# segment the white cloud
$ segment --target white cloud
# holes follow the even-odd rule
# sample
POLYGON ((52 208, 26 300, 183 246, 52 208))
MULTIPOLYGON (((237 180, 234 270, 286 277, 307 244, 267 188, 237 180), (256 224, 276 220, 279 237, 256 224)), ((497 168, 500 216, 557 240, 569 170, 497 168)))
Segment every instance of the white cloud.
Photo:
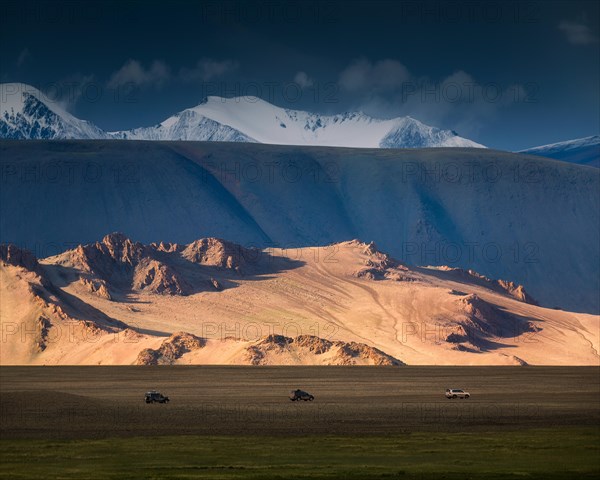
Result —
POLYGON ((438 80, 425 76, 419 77, 413 74, 399 61, 389 59, 374 62, 364 58, 355 61, 344 69, 339 76, 340 93, 347 95, 346 100, 351 103, 350 108, 360 110, 375 117, 386 118, 409 115, 432 126, 456 129, 462 136, 477 135, 486 121, 495 116, 498 110, 526 100, 527 94, 521 85, 501 85, 493 82, 482 83, 463 70, 458 70, 438 80))
POLYGON ((297 72, 294 78, 294 83, 296 83, 300 88, 301 89, 309 88, 309 87, 313 86, 314 83, 312 79, 303 71, 298 71, 300 72, 297 72))
POLYGON ((108 88, 116 88, 128 84, 134 84, 140 86, 152 86, 158 88, 162 87, 171 78, 170 69, 164 62, 157 60, 153 61, 149 68, 146 69, 139 61, 130 59, 117 71, 112 74, 107 84, 108 88))
POLYGON ((101 85, 97 83, 94 74, 86 75, 79 73, 75 73, 59 80, 56 84, 60 97, 59 104, 66 110, 70 111, 78 101, 89 101, 93 102, 97 100, 102 90, 101 85))
POLYGON ((165 63, 159 60, 155 60, 147 69, 138 60, 130 59, 117 71, 112 74, 107 84, 108 88, 116 88, 128 84, 134 84, 138 86, 151 86, 156 88, 160 88, 166 83, 172 80, 178 80, 184 82, 206 82, 221 77, 226 74, 235 70, 239 67, 238 62, 231 60, 218 61, 207 58, 203 58, 197 62, 193 68, 182 67, 176 76, 172 75, 170 67, 165 63))
POLYGON ((194 82, 198 81, 205 82, 224 76, 226 74, 236 70, 239 66, 238 62, 231 60, 218 61, 207 58, 203 58, 197 62, 194 68, 182 68, 179 73, 179 76, 182 81, 189 82, 194 82))
POLYGON ((396 60, 386 59, 373 63, 364 58, 357 60, 352 64, 342 71, 339 77, 339 84, 345 90, 351 92, 357 92, 362 90, 379 91, 390 91, 400 86, 410 79, 410 74, 405 66, 396 60))
POLYGON ((19 54, 17 60, 17 67, 21 67, 27 60, 31 55, 30 52, 28 48, 24 48, 19 54))
POLYGON ((583 22, 579 21, 571 21, 565 20, 560 22, 558 27, 566 36, 568 42, 574 45, 590 45, 598 42, 598 37, 590 28, 590 27, 583 22))

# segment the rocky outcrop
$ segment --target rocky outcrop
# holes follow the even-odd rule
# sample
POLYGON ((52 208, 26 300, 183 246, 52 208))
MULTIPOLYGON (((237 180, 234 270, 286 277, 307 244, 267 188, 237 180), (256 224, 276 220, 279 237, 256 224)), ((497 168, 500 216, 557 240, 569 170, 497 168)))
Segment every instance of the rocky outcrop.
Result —
POLYGON ((302 356, 310 355, 316 357, 327 354, 327 358, 324 363, 328 365, 353 365, 359 363, 374 365, 396 366, 403 365, 401 361, 374 347, 361 343, 353 342, 333 341, 310 335, 301 335, 294 338, 278 335, 269 335, 251 345, 246 348, 245 360, 252 365, 261 365, 268 364, 270 355, 286 353, 302 356))
POLYGON ((13 244, 0 244, 0 261, 7 265, 10 265, 23 268, 33 272, 39 272, 39 266, 38 261, 34 254, 28 250, 20 248, 13 244))
POLYGON ((179 252, 185 248, 185 246, 180 245, 176 243, 164 242, 161 242, 157 243, 151 243, 151 247, 160 252, 166 252, 168 253, 179 252))
POLYGON ((367 257, 364 261, 364 266, 355 271, 352 275, 358 278, 364 278, 372 280, 416 281, 417 277, 408 267, 392 258, 388 255, 378 250, 374 242, 368 244, 355 240, 346 243, 346 244, 360 249, 361 253, 367 257))
POLYGON ((403 362, 391 356, 376 348, 362 343, 352 342, 347 343, 341 342, 335 342, 335 346, 339 348, 336 358, 337 358, 336 365, 351 365, 355 364, 357 359, 367 360, 369 364, 380 366, 396 366, 403 365, 403 362))
POLYGON ((146 245, 132 241, 121 233, 112 233, 104 237, 102 241, 80 246, 58 256, 58 263, 81 271, 80 282, 91 292, 108 299, 112 298, 111 290, 141 290, 163 295, 189 295, 198 291, 207 290, 219 291, 224 288, 223 284, 210 275, 210 270, 204 267, 213 267, 231 271, 241 274, 252 269, 253 263, 258 261, 261 251, 254 249, 247 249, 233 243, 214 238, 204 238, 186 245, 162 242, 146 245))
POLYGON ((173 364, 186 353, 202 348, 206 344, 203 339, 187 332, 178 332, 171 335, 168 339, 164 340, 158 349, 152 349, 148 348, 141 351, 138 356, 136 362, 137 365, 148 365, 173 364))
POLYGON ((158 294, 181 295, 187 295, 192 292, 192 288, 185 279, 172 268, 156 260, 145 260, 137 265, 134 272, 132 286, 135 289, 151 291, 158 294))
POLYGON ((76 248, 61 255, 67 258, 71 266, 77 267, 82 271, 94 274, 106 280, 119 274, 122 275, 127 273, 133 269, 143 259, 151 255, 152 249, 138 242, 133 242, 121 233, 112 233, 105 236, 100 242, 96 242, 92 244, 80 245, 76 248))
POLYGON ((501 338, 515 338, 527 332, 536 332, 541 330, 535 323, 509 314, 490 304, 475 294, 471 294, 457 300, 457 310, 462 313, 463 317, 460 321, 449 326, 451 331, 444 340, 448 342, 476 351, 486 350, 490 341, 501 338))
POLYGON ((149 257, 153 250, 137 242, 133 242, 121 233, 112 233, 105 236, 102 241, 91 244, 81 245, 59 256, 59 263, 68 265, 89 274, 88 280, 101 281, 113 285, 120 286, 128 281, 130 276, 142 259, 149 257))
POLYGON ((527 292, 523 286, 510 281, 501 279, 497 280, 491 279, 471 269, 465 270, 460 268, 456 268, 445 266, 437 267, 437 270, 445 273, 449 278, 453 278, 482 286, 500 293, 507 294, 516 299, 525 303, 535 305, 539 303, 527 292))
POLYGON ((82 275, 79 279, 79 282, 90 292, 100 297, 105 299, 112 300, 112 297, 109 291, 105 280, 100 279, 96 278, 88 278, 82 275))
POLYGON ((107 299, 111 299, 110 289, 132 289, 148 291, 156 294, 179 295, 188 295, 192 289, 188 283, 177 270, 161 260, 170 255, 177 256, 180 249, 177 244, 152 244, 147 246, 138 242, 134 242, 121 233, 112 233, 104 237, 102 241, 86 245, 80 245, 76 249, 66 252, 60 256, 60 263, 74 267, 88 275, 81 277, 81 283, 89 290, 107 299))
POLYGON ((330 350, 333 345, 333 342, 316 336, 310 335, 300 335, 295 338, 294 341, 296 345, 313 353, 317 355, 323 354, 330 350))
POLYGON ((255 262, 258 260, 259 250, 255 249, 248 249, 236 244, 216 238, 203 238, 193 242, 186 246, 182 252, 182 256, 191 262, 199 264, 227 269, 242 273, 255 262))
POLYGON ((52 324, 48 318, 43 315, 40 315, 37 320, 35 325, 36 331, 36 337, 34 342, 37 352, 41 352, 46 349, 50 330, 52 324))
POLYGON ((538 303, 525 289, 522 285, 518 285, 511 281, 502 280, 496 280, 496 282, 500 288, 516 299, 528 304, 538 305, 538 303))

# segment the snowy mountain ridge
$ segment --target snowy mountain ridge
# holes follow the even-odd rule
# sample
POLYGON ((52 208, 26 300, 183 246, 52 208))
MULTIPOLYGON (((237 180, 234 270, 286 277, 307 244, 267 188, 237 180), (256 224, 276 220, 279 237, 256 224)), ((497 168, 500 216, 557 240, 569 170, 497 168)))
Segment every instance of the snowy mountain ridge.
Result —
POLYGON ((546 157, 573 163, 591 166, 600 167, 600 135, 586 137, 544 145, 523 150, 515 153, 521 153, 546 157))
POLYGON ((428 126, 410 117, 401 117, 388 120, 377 119, 360 112, 348 112, 336 115, 321 115, 303 111, 280 108, 256 97, 245 97, 225 98, 210 96, 197 106, 183 111, 152 127, 109 133, 117 138, 148 140, 203 140, 212 139, 224 141, 250 141, 269 144, 331 146, 367 148, 471 147, 486 148, 481 145, 459 136, 455 132, 428 126), (206 125, 212 129, 217 125, 221 126, 220 136, 206 138, 206 125))
POLYGON ((10 83, 0 84, 0 138, 17 139, 100 139, 109 138, 108 134, 90 122, 76 118, 59 105, 59 103, 33 87, 24 84, 10 83))
POLYGON ((594 135, 592 136, 586 137, 570 140, 553 143, 522 150, 519 152, 525 152, 554 150, 559 148, 564 149, 571 149, 586 146, 596 145, 600 144, 600 135, 594 135))
POLYGON ((336 115, 324 115, 278 107, 256 97, 208 97, 198 105, 175 114, 157 125, 124 131, 106 132, 89 122, 74 117, 37 89, 28 85, 17 83, 0 84, 0 138, 23 139, 109 139, 219 141, 293 145, 338 146, 364 148, 486 147, 460 136, 455 132, 426 125, 410 117, 399 117, 387 120, 374 118, 361 112, 348 112, 336 115))

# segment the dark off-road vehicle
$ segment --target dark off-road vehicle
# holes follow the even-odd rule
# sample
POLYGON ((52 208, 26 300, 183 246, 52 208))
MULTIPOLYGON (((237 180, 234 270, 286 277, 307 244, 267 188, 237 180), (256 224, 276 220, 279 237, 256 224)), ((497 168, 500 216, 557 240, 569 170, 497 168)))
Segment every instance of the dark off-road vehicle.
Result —
POLYGON ((290 391, 289 397, 291 401, 298 401, 302 400, 307 401, 312 401, 314 400, 314 396, 306 392, 299 389, 298 389, 290 391))
POLYGON ((150 403, 156 403, 154 402, 163 403, 168 403, 169 401, 169 397, 164 395, 157 391, 150 391, 145 394, 145 403, 149 404, 150 403))

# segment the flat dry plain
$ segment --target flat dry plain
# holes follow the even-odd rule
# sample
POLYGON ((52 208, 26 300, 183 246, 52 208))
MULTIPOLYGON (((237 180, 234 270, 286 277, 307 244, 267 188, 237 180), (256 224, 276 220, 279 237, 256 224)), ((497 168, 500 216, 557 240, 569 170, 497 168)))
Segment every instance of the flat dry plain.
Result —
POLYGON ((594 426, 600 423, 600 367, 247 367, 236 366, 78 367, 0 367, 0 433, 3 440, 20 438, 61 439, 126 437, 153 435, 344 435, 396 435, 420 431, 463 432, 529 428, 594 426), (145 391, 155 388, 170 397, 171 403, 146 405, 143 400, 145 391), (288 390, 300 387, 316 396, 315 402, 291 402, 288 398, 288 390), (447 387, 468 389, 472 396, 467 400, 447 400, 443 393, 447 387))

